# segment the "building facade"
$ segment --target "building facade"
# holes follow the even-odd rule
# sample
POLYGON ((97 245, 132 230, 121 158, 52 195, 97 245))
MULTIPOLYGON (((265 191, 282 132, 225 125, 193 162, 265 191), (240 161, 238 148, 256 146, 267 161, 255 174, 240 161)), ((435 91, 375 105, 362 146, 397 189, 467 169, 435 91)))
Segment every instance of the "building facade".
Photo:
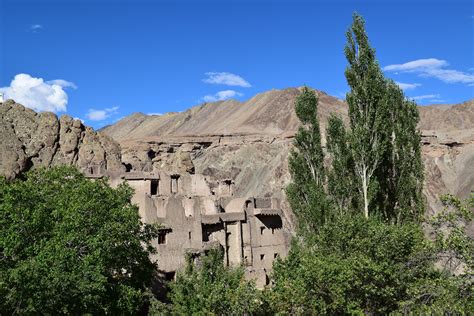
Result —
MULTIPOLYGON (((166 279, 174 279, 176 272, 185 267, 187 255, 199 256, 205 253, 208 249, 218 247, 223 250, 225 264, 229 266, 244 266, 247 279, 254 279, 258 288, 268 284, 273 262, 277 257, 286 257, 289 245, 290 235, 283 225, 283 213, 280 207, 280 201, 274 198, 246 197, 236 197, 233 193, 233 179, 211 179, 201 174, 179 173, 171 173, 163 171, 153 172, 129 172, 109 177, 113 186, 125 181, 136 191, 132 202, 138 205, 141 218, 146 223, 160 223, 160 234, 153 243, 158 253, 152 258, 157 260, 160 271, 166 279)), ((90 178, 101 174, 100 170, 86 170, 90 178)))

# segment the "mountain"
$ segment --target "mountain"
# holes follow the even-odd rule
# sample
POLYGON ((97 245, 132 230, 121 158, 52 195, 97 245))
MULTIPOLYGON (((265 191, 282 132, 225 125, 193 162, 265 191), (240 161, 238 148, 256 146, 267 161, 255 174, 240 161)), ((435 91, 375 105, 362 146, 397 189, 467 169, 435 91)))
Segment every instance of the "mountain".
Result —
MULTIPOLYGON (((135 113, 102 130, 103 132, 119 142, 122 148, 122 159, 129 170, 141 170, 150 171, 156 169, 181 170, 235 179, 236 194, 243 196, 269 196, 284 197, 284 189, 290 180, 287 165, 287 159, 293 136, 297 129, 299 123, 294 112, 295 97, 301 92, 300 87, 280 90, 273 90, 259 94, 245 102, 230 100, 202 104, 180 113, 170 113, 160 116, 135 113)), ((447 105, 420 106, 420 129, 422 133, 423 155, 425 166, 425 192, 429 211, 433 212, 439 209, 439 195, 449 192, 465 198, 474 187, 474 114, 474 99, 461 104, 447 105)), ((339 115, 347 122, 347 104, 343 101, 318 90, 319 100, 318 115, 320 119, 322 132, 324 138, 326 121, 331 113, 339 115)))
MULTIPOLYGON (((265 135, 279 135, 296 131, 299 122, 293 110, 293 103, 300 90, 296 88, 281 90, 273 90, 259 94, 247 101, 242 103, 236 100, 228 100, 202 104, 180 113, 169 113, 161 116, 155 115, 149 116, 142 113, 135 113, 102 130, 118 141, 124 140, 141 139, 145 137, 166 136, 215 135, 219 134, 226 135, 258 134, 265 135)), ((344 102, 323 92, 318 91, 320 108, 320 115, 324 118, 328 117, 330 113, 334 112, 346 116, 347 108, 344 102)))

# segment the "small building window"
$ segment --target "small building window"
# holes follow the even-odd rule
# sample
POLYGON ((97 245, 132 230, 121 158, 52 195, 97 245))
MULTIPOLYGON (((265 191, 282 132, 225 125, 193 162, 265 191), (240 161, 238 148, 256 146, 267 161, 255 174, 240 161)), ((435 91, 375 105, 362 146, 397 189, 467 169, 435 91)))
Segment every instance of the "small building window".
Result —
POLYGON ((159 180, 157 179, 153 179, 151 180, 150 189, 150 194, 153 196, 158 195, 159 180))
POLYGON ((260 234, 263 235, 265 228, 265 226, 261 226, 260 229, 260 234))
POLYGON ((273 235, 275 232, 275 228, 272 228, 271 230, 273 235))
POLYGON ((192 236, 191 232, 188 232, 188 237, 190 241, 192 236))
POLYGON ((278 258, 279 254, 278 253, 274 253, 274 259, 278 258))
POLYGON ((260 259, 262 262, 265 258, 265 255, 264 254, 260 254, 260 259))
POLYGON ((166 244, 166 238, 167 232, 165 231, 160 231, 158 234, 158 244, 166 244))

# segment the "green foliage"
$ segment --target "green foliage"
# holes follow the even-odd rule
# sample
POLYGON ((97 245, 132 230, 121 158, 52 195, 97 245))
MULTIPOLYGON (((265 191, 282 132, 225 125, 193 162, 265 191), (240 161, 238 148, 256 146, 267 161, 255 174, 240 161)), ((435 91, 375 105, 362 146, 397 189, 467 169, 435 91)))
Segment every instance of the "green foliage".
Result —
POLYGON ((48 170, 42 169, 27 173, 25 180, 6 181, 0 179, 0 298, 0 314, 77 314, 134 313, 143 305, 145 288, 149 285, 155 266, 148 258, 152 249, 149 241, 156 236, 155 228, 141 224, 137 207, 130 202, 133 192, 129 186, 122 184, 115 189, 110 187, 105 179, 89 181, 78 171, 69 167, 59 167, 48 170))
POLYGON ((283 314, 395 314, 451 314, 468 315, 474 313, 474 276, 473 272, 474 252, 474 241, 466 234, 465 227, 473 218, 474 193, 469 200, 463 202, 449 194, 441 199, 446 207, 445 211, 431 218, 428 222, 431 226, 431 239, 426 238, 419 224, 413 223, 394 225, 375 218, 366 219, 361 216, 341 216, 323 226, 309 242, 301 243, 294 242, 287 258, 274 263, 273 286, 267 295, 268 305, 272 307, 273 312, 283 314))
POLYGON ((374 219, 366 219, 359 216, 353 217, 341 217, 320 229, 312 245, 296 246, 286 259, 277 262, 274 267, 274 286, 270 295, 270 304, 276 312, 284 314, 384 314, 397 309, 399 301, 407 298, 409 285, 428 272, 428 262, 423 254, 424 244, 423 233, 417 225, 407 225, 393 226, 374 219))
POLYGON ((448 264, 454 264, 455 269, 457 263, 462 263, 465 270, 473 276, 474 270, 474 240, 468 236, 465 229, 467 224, 474 220, 474 193, 471 193, 471 197, 464 202, 452 195, 446 195, 441 198, 442 202, 445 208, 442 212, 431 218, 429 222, 432 226, 432 237, 435 241, 435 248, 438 253, 444 254, 448 264))
POLYGON ((328 187, 327 185, 328 194, 334 202, 339 216, 349 215, 358 211, 362 202, 358 193, 358 186, 357 178, 355 174, 354 161, 351 154, 348 142, 350 134, 346 130, 343 122, 341 118, 332 114, 328 120, 327 133, 327 149, 332 159, 331 167, 328 172, 328 187))
POLYGON ((302 124, 295 136, 294 147, 290 154, 289 161, 289 169, 292 176, 292 182, 287 188, 287 196, 291 207, 298 219, 300 233, 305 234, 311 234, 331 216, 330 205, 324 189, 325 179, 324 160, 317 111, 318 100, 315 92, 304 86, 302 93, 297 98, 295 106, 296 113, 302 124))
POLYGON ((246 281, 244 278, 244 271, 242 267, 235 268, 225 267, 223 263, 223 255, 222 251, 212 248, 206 256, 202 257, 200 262, 195 263, 188 257, 188 263, 184 272, 178 273, 176 281, 170 284, 171 291, 169 296, 172 303, 171 309, 173 314, 183 314, 188 315, 192 314, 205 315, 241 315, 255 313, 261 308, 262 303, 260 295, 253 282, 246 281))
POLYGON ((375 56, 375 51, 370 45, 362 17, 354 15, 353 23, 347 33, 347 43, 345 49, 345 54, 349 64, 345 72, 348 83, 351 89, 346 98, 349 108, 350 131, 346 131, 342 121, 334 117, 330 118, 327 131, 328 139, 328 149, 332 159, 332 168, 329 172, 329 181, 328 188, 340 211, 348 208, 358 210, 366 217, 375 216, 394 223, 419 220, 424 208, 422 195, 423 177, 423 167, 421 158, 420 135, 417 129, 419 114, 415 103, 407 100, 399 87, 392 81, 385 78, 375 56))
POLYGON ((386 145, 382 160, 376 175, 381 188, 377 193, 376 206, 385 220, 397 223, 408 221, 419 221, 424 212, 424 201, 422 193, 424 175, 421 154, 421 136, 417 126, 419 119, 419 113, 415 102, 407 100, 399 87, 392 80, 387 80, 386 97, 387 106, 384 120, 383 137, 386 145))
POLYGON ((470 315, 474 313, 474 240, 467 235, 465 228, 474 218, 474 192, 468 200, 462 201, 451 195, 446 195, 441 198, 445 207, 444 211, 429 219, 432 243, 430 244, 429 253, 436 265, 435 273, 426 278, 421 279, 410 287, 408 300, 401 302, 400 313, 407 314, 446 314, 470 315))

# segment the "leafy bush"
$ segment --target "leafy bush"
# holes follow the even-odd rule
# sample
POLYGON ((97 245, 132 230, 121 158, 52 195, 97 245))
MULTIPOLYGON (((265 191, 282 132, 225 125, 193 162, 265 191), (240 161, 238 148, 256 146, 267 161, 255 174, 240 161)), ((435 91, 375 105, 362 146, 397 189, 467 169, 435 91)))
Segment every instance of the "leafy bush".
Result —
POLYGON ((257 312, 260 308, 262 303, 259 292, 255 287, 254 282, 244 280, 244 271, 242 267, 233 268, 224 266, 223 255, 222 251, 215 249, 211 249, 208 254, 195 263, 189 258, 186 268, 183 272, 177 274, 176 281, 170 284, 171 291, 170 296, 172 304, 172 314, 183 314, 187 315, 196 314, 238 315, 251 314, 257 312))
POLYGON ((151 248, 150 241, 156 234, 155 228, 141 224, 137 207, 130 202, 133 192, 129 186, 122 184, 115 189, 110 187, 105 179, 88 180, 78 170, 68 167, 36 170, 28 173, 25 180, 8 181, 0 179, 0 298, 0 314, 79 314, 132 313, 138 311, 144 303, 145 288, 149 285, 155 266, 149 259, 151 248))
POLYGON ((340 314, 353 313, 357 314, 370 313, 383 314, 398 309, 398 302, 408 297, 407 290, 411 284, 428 273, 428 261, 424 252, 424 240, 422 230, 416 225, 397 226, 384 223, 374 219, 366 219, 361 216, 339 218, 321 228, 311 244, 295 244, 287 259, 276 262, 274 269, 274 285, 269 295, 270 305, 274 307, 274 312, 293 314, 340 314))

